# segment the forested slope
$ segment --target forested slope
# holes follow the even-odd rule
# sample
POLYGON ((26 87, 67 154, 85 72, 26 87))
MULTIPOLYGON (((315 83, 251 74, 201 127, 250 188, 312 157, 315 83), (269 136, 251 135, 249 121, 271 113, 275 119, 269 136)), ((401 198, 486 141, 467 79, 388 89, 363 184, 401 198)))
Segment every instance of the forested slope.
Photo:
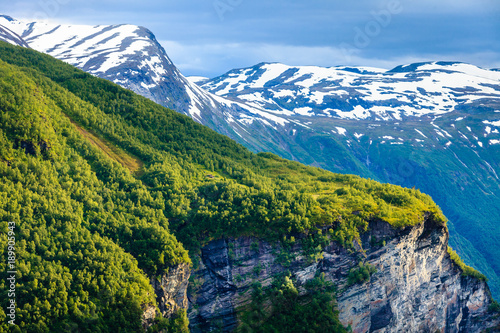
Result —
MULTIPOLYGON (((287 242, 295 233, 307 234, 303 241, 306 252, 312 261, 327 241, 337 241, 349 249, 368 226, 368 220, 382 219, 398 227, 422 223, 426 212, 434 215, 434 220, 444 224, 446 219, 430 197, 415 189, 407 189, 347 175, 340 175, 285 160, 268 153, 254 154, 235 142, 189 119, 105 80, 99 79, 43 54, 0 42, 0 169, 1 273, 6 273, 8 221, 15 222, 17 269, 16 299, 18 306, 16 322, 25 333, 38 331, 131 332, 141 331, 141 315, 145 305, 157 303, 148 278, 165 272, 176 264, 191 262, 186 249, 192 254, 199 253, 200 247, 212 239, 249 235, 275 242, 287 242), (136 161, 133 169, 123 161, 136 161)), ((0 279, 0 303, 4 310, 8 303, 6 278, 0 279)), ((0 312, 0 330, 7 330, 5 312, 0 312)), ((186 325, 182 319, 174 325, 186 325)))

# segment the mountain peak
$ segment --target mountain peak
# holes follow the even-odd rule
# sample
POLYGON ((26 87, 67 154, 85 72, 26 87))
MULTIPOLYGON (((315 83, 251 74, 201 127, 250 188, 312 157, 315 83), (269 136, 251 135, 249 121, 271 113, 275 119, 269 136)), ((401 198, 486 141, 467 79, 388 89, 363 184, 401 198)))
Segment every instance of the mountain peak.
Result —
POLYGON ((196 84, 201 85, 206 82, 210 80, 210 78, 201 76, 188 76, 190 77, 186 77, 189 82, 196 84))
POLYGON ((419 63, 414 63, 403 65, 396 66, 396 67, 388 71, 388 73, 403 73, 412 72, 416 71, 419 67, 426 65, 430 65, 437 64, 434 62, 417 62, 419 63))

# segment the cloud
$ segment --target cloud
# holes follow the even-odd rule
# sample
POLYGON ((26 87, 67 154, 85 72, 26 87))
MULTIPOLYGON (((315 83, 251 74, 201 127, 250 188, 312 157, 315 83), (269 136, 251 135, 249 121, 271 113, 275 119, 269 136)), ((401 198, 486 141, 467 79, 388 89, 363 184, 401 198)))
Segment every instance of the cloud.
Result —
POLYGON ((417 62, 434 61, 461 61, 488 68, 500 67, 500 54, 495 52, 475 52, 453 53, 446 54, 439 53, 397 55, 390 57, 377 57, 363 54, 359 49, 346 57, 346 51, 340 47, 320 47, 296 46, 261 43, 242 43, 198 44, 183 44, 173 41, 160 41, 172 60, 184 75, 201 75, 211 77, 221 75, 234 68, 249 67, 262 62, 277 62, 296 66, 312 65, 328 67, 345 65, 374 67, 386 69, 391 69, 399 65, 417 62))

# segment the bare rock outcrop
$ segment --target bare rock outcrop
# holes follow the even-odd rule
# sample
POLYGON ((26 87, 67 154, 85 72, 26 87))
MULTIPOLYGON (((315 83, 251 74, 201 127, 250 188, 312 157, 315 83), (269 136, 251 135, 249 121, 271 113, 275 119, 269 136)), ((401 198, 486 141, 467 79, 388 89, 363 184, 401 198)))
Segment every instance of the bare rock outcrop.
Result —
POLYGON ((323 251, 319 260, 312 262, 305 257, 298 238, 292 249, 285 250, 278 244, 273 244, 248 237, 213 241, 203 248, 199 267, 192 272, 194 281, 189 295, 189 319, 192 332, 205 332, 217 329, 226 332, 234 331, 238 325, 238 311, 251 301, 251 284, 257 281, 265 288, 270 285, 276 275, 288 270, 299 286, 320 273, 324 273, 326 279, 337 285, 339 291, 337 298, 340 321, 346 326, 350 325, 354 332, 480 332, 490 328, 496 329, 500 322, 498 315, 489 312, 489 308, 493 301, 486 281, 463 275, 461 270, 451 259, 447 251, 449 235, 446 226, 435 222, 430 214, 422 224, 401 229, 394 228, 384 221, 376 220, 370 222, 369 229, 355 246, 356 250, 348 250, 333 241, 323 251), (361 284, 350 285, 347 278, 350 270, 356 267, 360 261, 375 267, 376 271, 369 280, 361 284), (292 260, 283 267, 282 254, 284 250, 292 260))
POLYGON ((163 317, 169 318, 178 310, 188 308, 187 290, 190 274, 190 267, 186 264, 181 264, 170 268, 168 272, 158 277, 152 277, 150 281, 156 294, 158 306, 163 317))

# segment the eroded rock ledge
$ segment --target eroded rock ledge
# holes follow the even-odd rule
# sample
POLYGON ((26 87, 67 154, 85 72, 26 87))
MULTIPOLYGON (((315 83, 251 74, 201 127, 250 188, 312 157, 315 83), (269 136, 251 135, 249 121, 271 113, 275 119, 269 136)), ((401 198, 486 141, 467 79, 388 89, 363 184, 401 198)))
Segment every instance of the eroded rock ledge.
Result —
MULTIPOLYGON (((311 263, 302 254, 300 242, 296 241, 290 253, 293 259, 289 266, 285 268, 279 262, 280 245, 245 237, 212 241, 202 249, 201 264, 192 273, 188 312, 191 332, 205 332, 215 329, 230 332, 236 329, 238 322, 238 309, 250 303, 252 282, 259 281, 264 288, 270 285, 276 275, 289 270, 299 285, 314 277, 318 273, 325 273, 326 279, 336 284, 339 291, 337 299, 340 319, 345 326, 350 325, 354 332, 477 332, 499 325, 500 319, 488 311, 492 298, 486 282, 463 275, 459 267, 453 263, 447 251, 449 235, 446 227, 433 221, 432 216, 428 216, 423 224, 396 230, 386 222, 378 220, 370 222, 369 231, 362 235, 361 243, 356 245, 356 251, 349 251, 333 241, 323 250, 321 259, 311 263), (366 283, 347 286, 347 277, 350 269, 356 266, 361 260, 376 267, 377 271, 366 283)), ((176 295, 180 295, 177 288, 171 288, 176 295)))

